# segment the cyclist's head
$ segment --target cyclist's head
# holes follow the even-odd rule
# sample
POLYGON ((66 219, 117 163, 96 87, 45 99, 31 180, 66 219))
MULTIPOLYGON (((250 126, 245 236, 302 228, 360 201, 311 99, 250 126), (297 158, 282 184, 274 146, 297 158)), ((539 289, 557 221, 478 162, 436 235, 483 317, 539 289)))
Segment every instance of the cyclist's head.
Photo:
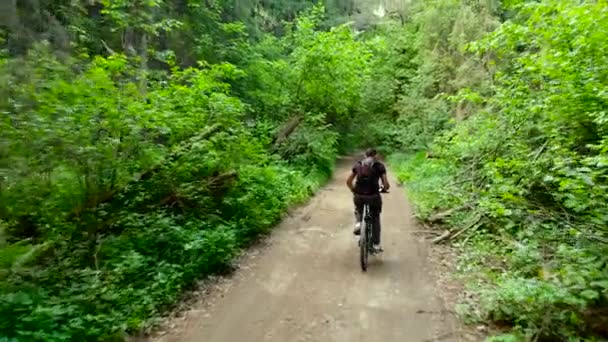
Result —
POLYGON ((368 148, 365 153, 365 156, 368 157, 373 157, 375 158, 377 154, 376 150, 372 148, 368 148))

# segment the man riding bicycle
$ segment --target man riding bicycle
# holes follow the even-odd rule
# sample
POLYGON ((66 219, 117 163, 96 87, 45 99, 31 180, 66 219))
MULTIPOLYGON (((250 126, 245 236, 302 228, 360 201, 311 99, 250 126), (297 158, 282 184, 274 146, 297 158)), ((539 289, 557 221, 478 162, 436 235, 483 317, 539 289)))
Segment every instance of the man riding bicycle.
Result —
POLYGON ((359 161, 353 166, 352 171, 347 180, 347 187, 354 193, 355 215, 356 220, 354 234, 360 236, 363 206, 368 203, 372 220, 372 240, 375 250, 379 252, 383 250, 380 245, 380 234, 381 230, 380 223, 380 214, 382 210, 382 199, 380 193, 379 180, 382 181, 383 190, 387 191, 390 186, 387 178, 385 165, 376 159, 377 154, 376 150, 371 148, 365 151, 365 158, 359 161), (352 184, 356 177, 356 184, 352 184))

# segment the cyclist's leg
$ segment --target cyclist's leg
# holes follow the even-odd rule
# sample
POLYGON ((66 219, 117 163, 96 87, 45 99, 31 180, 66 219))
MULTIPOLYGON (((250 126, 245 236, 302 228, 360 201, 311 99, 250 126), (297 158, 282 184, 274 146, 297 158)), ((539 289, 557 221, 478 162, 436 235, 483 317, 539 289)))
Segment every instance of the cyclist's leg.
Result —
POLYGON ((353 233, 356 235, 360 234, 361 225, 364 200, 361 196, 354 195, 354 199, 353 199, 355 207, 354 213, 355 217, 355 228, 353 233))
POLYGON ((370 209, 373 221, 372 232, 372 240, 375 245, 380 245, 381 237, 381 227, 380 216, 382 209, 382 199, 380 195, 370 198, 370 209))

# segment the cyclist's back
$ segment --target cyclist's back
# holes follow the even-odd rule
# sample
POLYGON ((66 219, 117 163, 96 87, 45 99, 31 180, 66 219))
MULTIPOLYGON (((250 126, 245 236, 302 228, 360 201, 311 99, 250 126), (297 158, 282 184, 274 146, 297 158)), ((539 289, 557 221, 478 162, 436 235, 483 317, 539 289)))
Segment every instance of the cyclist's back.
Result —
POLYGON ((367 157, 360 161, 354 166, 352 171, 356 176, 356 181, 354 189, 354 193, 357 195, 364 195, 368 196, 372 195, 376 195, 380 192, 379 182, 381 178, 386 172, 385 166, 379 161, 378 161, 373 157, 367 157))

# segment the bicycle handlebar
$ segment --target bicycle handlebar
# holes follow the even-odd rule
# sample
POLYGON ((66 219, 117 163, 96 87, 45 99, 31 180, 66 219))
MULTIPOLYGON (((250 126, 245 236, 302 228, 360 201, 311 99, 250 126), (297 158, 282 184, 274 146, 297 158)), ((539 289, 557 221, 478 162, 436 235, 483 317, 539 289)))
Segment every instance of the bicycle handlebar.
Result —
MULTIPOLYGON (((381 187, 379 191, 381 193, 387 194, 390 193, 389 191, 384 189, 384 188, 381 187)), ((354 190, 353 193, 355 193, 354 190)))

